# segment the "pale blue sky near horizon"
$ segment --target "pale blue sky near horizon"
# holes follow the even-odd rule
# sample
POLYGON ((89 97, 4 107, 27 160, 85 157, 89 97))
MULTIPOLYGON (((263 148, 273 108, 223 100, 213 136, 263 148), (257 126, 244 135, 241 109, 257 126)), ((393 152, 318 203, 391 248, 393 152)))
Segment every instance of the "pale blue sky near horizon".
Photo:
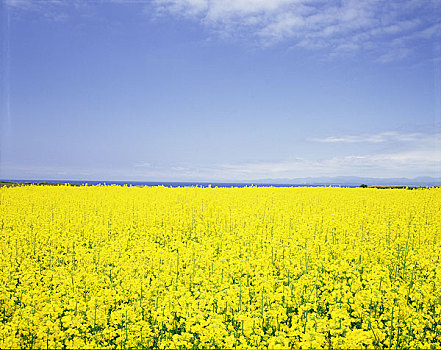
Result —
POLYGON ((2 87, 1 100, 0 179, 138 180, 143 181, 228 181, 326 176, 406 177, 427 176, 441 178, 441 1, 398 1, 372 0, 363 1, 259 0, 163 0, 142 1, 106 0, 1 0, 1 59, 2 87))

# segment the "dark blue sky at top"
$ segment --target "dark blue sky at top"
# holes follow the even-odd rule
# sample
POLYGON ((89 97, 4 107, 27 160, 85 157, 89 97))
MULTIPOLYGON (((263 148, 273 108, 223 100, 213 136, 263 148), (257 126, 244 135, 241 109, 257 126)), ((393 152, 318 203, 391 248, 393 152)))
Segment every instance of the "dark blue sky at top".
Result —
POLYGON ((133 180, 229 180, 334 175, 378 176, 440 176, 440 72, 441 52, 439 24, 436 19, 437 6, 415 6, 413 13, 399 9, 392 19, 385 16, 378 0, 375 9, 358 9, 355 2, 322 11, 324 15, 315 20, 314 11, 321 15, 320 7, 303 11, 272 8, 243 1, 242 7, 229 9, 209 4, 203 10, 190 0, 184 4, 171 1, 141 2, 75 1, 68 5, 50 1, 2 1, 2 113, 0 178, 49 178, 133 180), (379 35, 376 15, 386 23, 379 35), (299 26, 297 18, 311 19, 299 26), (251 19, 259 24, 248 25, 251 19))

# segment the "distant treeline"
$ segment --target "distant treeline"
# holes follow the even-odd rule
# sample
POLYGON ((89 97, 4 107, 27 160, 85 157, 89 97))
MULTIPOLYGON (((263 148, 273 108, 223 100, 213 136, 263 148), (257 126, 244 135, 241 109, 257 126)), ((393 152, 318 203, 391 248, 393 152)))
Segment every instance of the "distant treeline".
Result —
POLYGON ((363 184, 358 187, 364 188, 368 188, 387 189, 406 189, 410 190, 426 188, 436 188, 440 186, 406 186, 402 185, 396 186, 370 186, 363 184))

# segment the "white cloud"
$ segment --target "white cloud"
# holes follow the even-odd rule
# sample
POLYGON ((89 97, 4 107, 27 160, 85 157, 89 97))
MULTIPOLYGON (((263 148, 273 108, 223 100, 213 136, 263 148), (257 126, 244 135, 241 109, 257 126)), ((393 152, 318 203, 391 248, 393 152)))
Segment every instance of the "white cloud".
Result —
POLYGON ((227 174, 234 179, 246 180, 246 179, 311 177, 324 176, 348 176, 391 177, 406 177, 427 176, 440 177, 441 152, 434 149, 419 150, 404 152, 375 154, 351 155, 339 156, 316 160, 306 159, 289 160, 277 162, 248 163, 232 165, 224 165, 220 167, 219 173, 224 175, 227 174))
POLYGON ((73 8, 77 8, 81 4, 81 0, 72 0, 68 2, 61 0, 5 0, 5 4, 7 5, 9 9, 14 11, 14 15, 18 13, 17 11, 34 13, 47 20, 56 22, 67 20, 69 11, 73 8))
POLYGON ((136 168, 147 168, 152 167, 152 164, 149 162, 143 161, 139 161, 134 164, 135 169, 136 168))
POLYGON ((441 134, 428 134, 416 132, 417 133, 401 133, 394 131, 388 132, 383 132, 375 134, 351 135, 347 136, 334 136, 323 138, 312 138, 308 141, 327 143, 372 143, 397 142, 411 142, 415 141, 422 142, 432 142, 437 139, 441 139, 441 134))
POLYGON ((247 163, 221 166, 222 172, 226 171, 235 178, 243 179, 274 178, 285 178, 317 176, 343 176, 398 177, 430 176, 441 178, 441 133, 431 132, 420 132, 408 133, 393 131, 388 131, 375 134, 354 135, 311 139, 309 141, 324 143, 359 143, 386 144, 388 150, 384 151, 384 146, 379 150, 374 150, 366 153, 366 147, 363 148, 365 151, 357 154, 353 149, 349 148, 338 155, 326 158, 318 159, 297 158, 274 162, 247 163))
POLYGON ((334 1, 314 0, 154 0, 153 8, 157 16, 172 15, 198 21, 208 28, 224 36, 246 35, 256 38, 261 44, 266 45, 285 40, 295 45, 310 49, 327 49, 331 54, 352 52, 360 50, 377 51, 378 61, 384 63, 404 58, 412 53, 414 39, 429 40, 440 37, 440 24, 436 11, 441 5, 435 1, 421 1, 409 0, 401 1, 367 0, 363 1, 353 0, 334 1))
POLYGON ((405 177, 428 176, 441 178, 441 150, 440 146, 441 134, 420 132, 408 133, 393 131, 388 131, 375 134, 355 135, 314 139, 310 141, 329 143, 367 143, 392 145, 387 151, 381 150, 357 153, 350 147, 338 155, 325 158, 292 157, 288 159, 277 161, 247 162, 231 164, 218 164, 210 166, 158 166, 146 170, 145 174, 155 174, 156 178, 162 178, 166 176, 177 179, 216 181, 250 181, 258 179, 266 179, 331 176, 392 177, 405 177), (393 148, 397 151, 388 151, 393 148))
POLYGON ((391 50, 390 50, 386 53, 379 56, 376 60, 377 62, 382 63, 387 63, 397 61, 403 59, 409 55, 411 51, 410 49, 402 47, 391 50))
MULTIPOLYGON (((145 12, 156 18, 166 17, 183 18, 198 22, 210 31, 222 37, 239 37, 251 39, 265 46, 284 41, 289 45, 313 50, 324 49, 329 57, 359 52, 372 54, 378 63, 386 63, 402 59, 417 51, 420 44, 425 41, 432 41, 441 37, 441 26, 439 19, 441 4, 438 0, 336 0, 332 1, 326 0, 103 0, 98 3, 107 3, 145 7, 145 12)), ((37 12, 49 20, 63 20, 74 11, 82 11, 96 3, 86 0, 4 0, 11 9, 37 12)))
POLYGON ((143 162, 136 163, 130 168, 67 168, 63 166, 43 166, 19 165, 3 163, 0 173, 0 177, 4 179, 70 179, 144 181, 212 181, 218 182, 233 181, 253 181, 261 179, 278 179, 331 176, 349 176, 385 178, 392 177, 404 177, 411 178, 419 176, 430 176, 441 180, 441 149, 434 147, 422 148, 398 152, 369 154, 349 154, 319 159, 303 158, 292 158, 280 161, 260 162, 248 162, 232 164, 216 164, 209 166, 205 166, 178 164, 164 164, 160 165, 143 162))

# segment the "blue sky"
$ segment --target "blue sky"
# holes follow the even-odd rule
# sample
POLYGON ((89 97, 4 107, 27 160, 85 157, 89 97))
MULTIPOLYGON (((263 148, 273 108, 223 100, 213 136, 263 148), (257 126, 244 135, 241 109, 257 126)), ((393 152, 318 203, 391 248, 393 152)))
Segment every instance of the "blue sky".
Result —
POLYGON ((113 0, 1 0, 1 74, 2 78, 0 179, 54 179, 180 181, 226 181, 326 176, 408 177, 425 176, 441 177, 441 5, 440 1, 400 0, 333 1, 311 0, 113 0))

